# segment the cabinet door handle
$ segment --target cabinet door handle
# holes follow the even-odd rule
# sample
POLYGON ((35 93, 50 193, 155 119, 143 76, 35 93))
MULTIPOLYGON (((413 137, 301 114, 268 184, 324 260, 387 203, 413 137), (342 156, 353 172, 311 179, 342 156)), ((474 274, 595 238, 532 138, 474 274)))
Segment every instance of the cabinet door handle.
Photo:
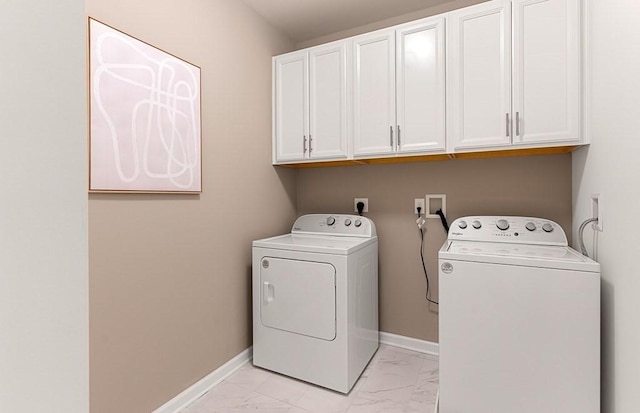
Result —
POLYGON ((307 148, 307 142, 306 135, 303 135, 303 154, 306 154, 307 148))
POLYGON ((312 141, 312 136, 310 133, 309 138, 309 154, 311 154, 313 148, 312 145, 313 139, 312 141))
POLYGON ((510 137, 510 126, 509 117, 509 113, 507 113, 506 116, 506 137, 510 137))
POLYGON ((394 127, 390 126, 390 146, 393 147, 393 128, 394 127))
POLYGON ((401 130, 400 125, 397 125, 397 141, 398 149, 400 148, 401 144, 401 130))
POLYGON ((520 119, 519 112, 516 112, 516 136, 520 136, 520 119))

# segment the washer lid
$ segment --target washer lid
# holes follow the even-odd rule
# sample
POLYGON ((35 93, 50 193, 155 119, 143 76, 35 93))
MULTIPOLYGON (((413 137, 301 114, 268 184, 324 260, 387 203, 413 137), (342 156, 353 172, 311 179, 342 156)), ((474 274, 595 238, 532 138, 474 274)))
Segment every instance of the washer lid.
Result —
POLYGON ((253 241, 253 247, 257 247, 284 250, 344 255, 349 254, 373 243, 377 242, 377 237, 367 238, 332 236, 327 236, 303 234, 286 234, 284 235, 253 241))
POLYGON ((456 241, 449 241, 444 244, 440 251, 439 258, 444 259, 513 265, 574 270, 596 272, 601 271, 598 263, 582 255, 570 247, 562 246, 553 246, 529 244, 513 244, 494 242, 456 241))

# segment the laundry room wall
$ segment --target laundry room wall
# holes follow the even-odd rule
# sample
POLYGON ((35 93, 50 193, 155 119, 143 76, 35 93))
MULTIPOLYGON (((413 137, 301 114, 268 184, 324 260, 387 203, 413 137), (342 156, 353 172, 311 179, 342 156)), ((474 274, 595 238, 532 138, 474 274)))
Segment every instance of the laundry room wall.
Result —
POLYGON ((0 412, 62 412, 85 413, 89 410, 88 365, 88 313, 86 155, 86 108, 84 0, 53 2, 46 0, 23 0, 0 2, 0 161, 0 353, 0 412))
POLYGON ((201 195, 135 195, 91 194, 89 201, 90 318, 90 392, 92 413, 135 413, 152 411, 251 345, 250 274, 252 240, 288 231, 295 217, 295 171, 272 168, 271 163, 271 56, 293 49, 292 44, 268 25, 240 0, 191 0, 178 2, 169 0, 87 0, 87 12, 90 16, 201 67, 202 90, 203 191, 201 195))
POLYGON ((637 50, 640 43, 640 8, 634 0, 588 0, 587 19, 588 35, 587 60, 587 89, 589 96, 587 108, 588 130, 592 144, 573 153, 573 172, 574 232, 578 229, 581 223, 592 215, 590 197, 599 193, 603 232, 595 233, 589 224, 584 232, 589 254, 601 263, 602 405, 602 413, 623 413, 640 411, 640 393, 638 387, 640 335, 638 298, 640 294, 640 280, 637 260, 640 243, 640 235, 636 228, 640 195, 638 155, 640 151, 638 132, 640 84, 640 54, 637 50))
MULTIPOLYGON (((572 222, 571 195, 571 154, 541 156, 456 160, 429 162, 300 169, 297 180, 298 213, 353 213, 354 197, 366 197, 369 201, 369 213, 364 214, 373 219, 377 227, 379 240, 379 306, 381 331, 438 343, 438 307, 425 301, 426 284, 420 259, 420 239, 413 212, 414 198, 421 198, 428 194, 446 194, 447 216, 450 223, 456 218, 468 215, 513 215, 542 217, 557 221, 570 237, 572 222)), ((425 259, 432 289, 432 298, 438 300, 437 252, 447 238, 439 219, 429 219, 425 239, 425 259)))

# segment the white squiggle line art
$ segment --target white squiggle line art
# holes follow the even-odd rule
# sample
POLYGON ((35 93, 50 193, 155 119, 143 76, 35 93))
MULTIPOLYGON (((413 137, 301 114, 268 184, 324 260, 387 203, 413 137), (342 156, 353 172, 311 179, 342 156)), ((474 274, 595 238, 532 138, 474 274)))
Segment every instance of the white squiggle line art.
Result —
POLYGON ((156 59, 141 50, 135 42, 114 33, 103 33, 97 38, 95 52, 97 64, 93 79, 93 93, 97 108, 106 124, 113 151, 113 164, 121 182, 131 183, 143 176, 151 178, 168 180, 174 186, 181 189, 190 188, 194 183, 199 162, 199 95, 197 72, 185 63, 174 57, 156 59), (144 92, 144 97, 135 98, 133 94, 123 97, 131 107, 129 142, 115 123, 122 122, 121 118, 114 120, 113 113, 123 108, 104 97, 113 90, 104 91, 102 87, 104 80, 116 81, 133 89, 144 92), (123 52, 135 53, 137 63, 108 62, 108 54, 117 49, 119 54, 123 52), (126 164, 121 156, 129 150, 131 161, 126 164), (183 75, 179 78, 178 71, 183 75), (185 78, 183 72, 189 75, 185 78))

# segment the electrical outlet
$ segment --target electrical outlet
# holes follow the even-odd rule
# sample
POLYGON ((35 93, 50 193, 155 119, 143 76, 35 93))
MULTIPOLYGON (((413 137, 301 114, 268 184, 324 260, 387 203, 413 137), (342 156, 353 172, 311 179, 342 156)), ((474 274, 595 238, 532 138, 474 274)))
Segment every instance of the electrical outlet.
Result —
POLYGON ((599 220, 593 223, 593 228, 598 231, 603 232, 603 222, 602 211, 601 194, 591 194, 591 217, 599 220))
POLYGON ((420 208, 420 215, 424 215, 426 211, 425 210, 425 199, 423 198, 418 198, 414 199, 414 207, 413 212, 417 214, 417 210, 419 206, 420 208))
POLYGON ((368 198, 355 198, 354 201, 354 212, 358 212, 357 204, 361 201, 364 205, 363 213, 369 212, 368 211, 368 198))

